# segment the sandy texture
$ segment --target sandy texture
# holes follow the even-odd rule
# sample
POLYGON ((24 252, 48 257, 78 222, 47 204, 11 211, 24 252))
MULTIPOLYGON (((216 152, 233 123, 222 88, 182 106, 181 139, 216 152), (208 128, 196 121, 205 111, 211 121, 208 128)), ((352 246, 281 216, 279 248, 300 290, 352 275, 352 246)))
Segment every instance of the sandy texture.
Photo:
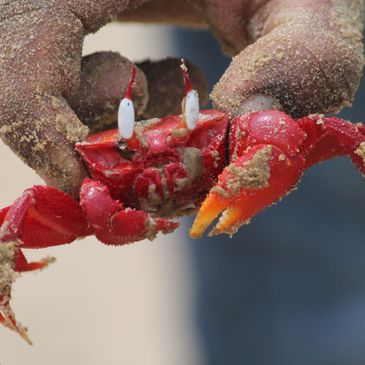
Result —
MULTIPOLYGON (((59 11, 54 18, 49 17, 49 10, 39 7, 33 10, 13 9, 13 16, 9 16, 0 23, 0 78, 2 82, 2 92, 0 96, 0 134, 3 139, 20 157, 43 177, 57 186, 73 193, 75 187, 85 174, 83 167, 73 151, 72 144, 86 135, 87 131, 68 106, 63 98, 62 94, 66 94, 77 84, 83 33, 81 22, 71 12, 59 11), (51 162, 48 156, 53 156, 51 162)), ((17 6, 17 2, 3 7, 7 9, 17 6)))
POLYGON ((256 153, 253 157, 244 167, 238 167, 233 163, 228 166, 227 169, 229 172, 230 178, 227 182, 227 186, 229 191, 232 195, 236 195, 243 189, 260 189, 268 186, 270 175, 270 170, 269 161, 272 157, 272 150, 271 146, 267 146, 256 153))
POLYGON ((362 142, 359 146, 355 152, 356 154, 362 158, 364 164, 365 166, 365 142, 362 142))
POLYGON ((14 271, 13 268, 14 256, 20 242, 11 242, 7 243, 1 243, 0 246, 0 313, 2 305, 6 304, 9 299, 12 285, 15 280, 19 274, 14 271))
POLYGON ((212 93, 212 98, 216 106, 221 109, 238 113, 241 105, 247 98, 255 94, 268 95, 279 100, 285 111, 297 117, 316 112, 337 112, 343 107, 349 105, 357 88, 362 71, 363 61, 362 30, 363 24, 364 0, 347 1, 343 0, 271 0, 260 6, 247 24, 248 38, 256 41, 233 59, 232 63, 212 93))
POLYGON ((242 189, 261 189, 268 186, 270 175, 270 167, 269 162, 272 157, 272 146, 266 146, 255 153, 251 160, 247 161, 243 166, 239 166, 234 162, 230 163, 225 169, 227 173, 227 178, 224 184, 217 185, 211 189, 211 192, 215 192, 225 198, 231 198, 237 196, 242 189))
POLYGON ((81 181, 86 176, 86 172, 73 149, 73 144, 86 136, 88 132, 65 101, 64 97, 68 97, 78 88, 83 37, 88 32, 93 31, 130 6, 136 6, 144 1, 120 1, 104 0, 103 2, 87 1, 28 0, 4 2, 0 6, 0 78, 2 82, 2 92, 0 96, 0 136, 27 164, 33 168, 49 183, 76 196, 81 181))

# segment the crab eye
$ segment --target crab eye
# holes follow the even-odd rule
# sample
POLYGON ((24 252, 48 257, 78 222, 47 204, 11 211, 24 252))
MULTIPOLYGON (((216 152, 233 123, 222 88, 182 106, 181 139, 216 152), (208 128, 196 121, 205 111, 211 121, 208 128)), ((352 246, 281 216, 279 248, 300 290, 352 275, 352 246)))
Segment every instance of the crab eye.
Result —
POLYGON ((133 102, 130 98, 123 98, 119 104, 118 115, 118 126, 119 132, 122 138, 126 139, 130 139, 133 135, 135 122, 135 114, 133 102))
POLYGON ((183 112, 185 119, 187 128, 190 130, 194 129, 199 119, 199 99, 198 92, 195 90, 190 90, 186 95, 185 100, 183 106, 183 112))

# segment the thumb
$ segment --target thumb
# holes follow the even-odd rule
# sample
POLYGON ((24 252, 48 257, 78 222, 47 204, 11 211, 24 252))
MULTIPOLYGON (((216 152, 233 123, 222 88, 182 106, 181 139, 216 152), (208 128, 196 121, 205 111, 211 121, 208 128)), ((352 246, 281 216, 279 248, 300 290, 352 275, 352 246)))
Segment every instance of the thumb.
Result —
POLYGON ((211 96, 216 107, 235 113, 245 113, 256 109, 281 108, 296 117, 316 112, 336 112, 349 105, 357 88, 364 62, 363 57, 362 34, 364 1, 360 0, 350 2, 339 0, 329 2, 322 0, 270 0, 254 13, 249 23, 250 37, 256 41, 236 56, 213 91, 211 96))

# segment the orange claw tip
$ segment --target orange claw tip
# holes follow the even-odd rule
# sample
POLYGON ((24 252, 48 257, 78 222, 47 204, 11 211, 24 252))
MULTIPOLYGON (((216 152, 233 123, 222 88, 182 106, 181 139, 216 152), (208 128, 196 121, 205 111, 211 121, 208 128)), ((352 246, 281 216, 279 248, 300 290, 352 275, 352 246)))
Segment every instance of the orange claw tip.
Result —
POLYGON ((204 201, 196 217, 192 227, 190 233, 191 238, 200 238, 204 232, 207 228, 228 205, 230 201, 224 198, 219 194, 214 192, 210 192, 207 197, 204 201))
POLYGON ((209 232, 208 236, 211 237, 222 234, 226 234, 232 237, 238 230, 241 226, 250 223, 250 219, 243 220, 240 215, 241 212, 234 206, 230 205, 223 213, 216 226, 209 232))
POLYGON ((209 236, 219 235, 225 233, 231 236, 233 236, 241 225, 244 209, 241 205, 236 203, 238 202, 233 202, 225 209, 220 218, 217 224, 209 234, 209 236))

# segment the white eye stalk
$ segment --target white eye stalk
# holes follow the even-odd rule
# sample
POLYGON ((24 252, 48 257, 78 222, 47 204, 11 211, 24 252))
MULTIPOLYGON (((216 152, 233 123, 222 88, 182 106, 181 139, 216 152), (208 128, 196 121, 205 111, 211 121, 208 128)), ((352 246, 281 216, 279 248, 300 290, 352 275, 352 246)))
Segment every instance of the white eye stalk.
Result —
POLYGON ((132 98, 132 90, 136 75, 136 68, 134 65, 132 68, 132 72, 130 81, 126 91, 125 96, 121 101, 119 105, 118 114, 118 125, 119 133, 122 138, 127 140, 131 139, 134 133, 135 121, 135 112, 133 103, 132 98))
POLYGON ((195 90, 190 90, 186 95, 183 104, 183 116, 185 120, 186 125, 189 130, 193 130, 196 126, 199 119, 199 99, 198 92, 195 90))
POLYGON ((119 104, 118 115, 118 126, 119 132, 122 138, 126 139, 130 139, 133 135, 135 124, 135 112, 133 102, 130 98, 123 98, 119 104))
POLYGON ((184 59, 181 59, 181 63, 180 67, 182 71, 183 76, 185 85, 185 96, 182 102, 182 128, 186 128, 192 131, 196 126, 199 119, 199 99, 198 92, 192 89, 191 81, 189 76, 187 67, 184 59))

